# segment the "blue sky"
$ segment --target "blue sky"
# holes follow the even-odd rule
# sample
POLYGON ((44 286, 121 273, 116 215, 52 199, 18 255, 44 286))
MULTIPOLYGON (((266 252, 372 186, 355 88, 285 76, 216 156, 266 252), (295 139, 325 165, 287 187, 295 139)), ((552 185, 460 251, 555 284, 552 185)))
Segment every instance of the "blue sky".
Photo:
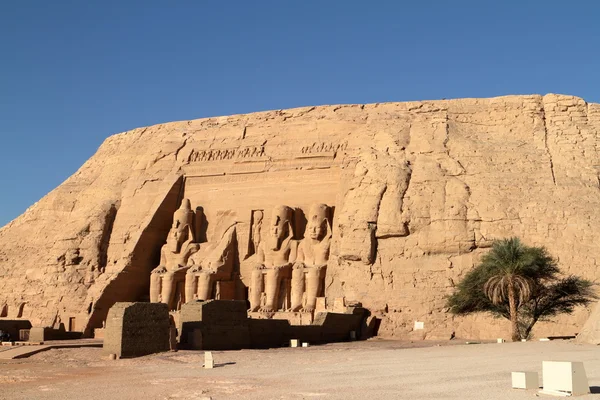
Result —
POLYGON ((111 134, 161 122, 311 105, 473 97, 554 92, 577 95, 590 102, 600 102, 600 1, 434 1, 283 0, 195 1, 0 0, 0 227, 10 221, 76 171, 111 134))

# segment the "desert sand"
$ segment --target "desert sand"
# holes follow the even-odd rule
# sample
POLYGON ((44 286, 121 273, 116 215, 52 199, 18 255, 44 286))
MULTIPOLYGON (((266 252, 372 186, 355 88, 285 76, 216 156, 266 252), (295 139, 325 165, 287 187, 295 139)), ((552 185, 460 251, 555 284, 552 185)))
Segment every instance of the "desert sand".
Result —
MULTIPOLYGON (((104 358, 99 348, 53 350, 24 359, 0 362, 0 399, 6 399, 305 399, 532 399, 538 391, 511 389, 511 371, 530 370, 541 374, 542 360, 584 361, 592 393, 600 393, 600 350, 597 346, 578 344, 568 341, 470 344, 457 340, 446 342, 411 342, 371 340, 364 342, 341 343, 305 348, 290 348, 213 352, 216 366, 213 370, 202 368, 204 354, 200 351, 184 351, 165 353, 133 359, 110 361, 104 358)), ((597 394, 591 394, 580 398, 595 398, 597 394)))

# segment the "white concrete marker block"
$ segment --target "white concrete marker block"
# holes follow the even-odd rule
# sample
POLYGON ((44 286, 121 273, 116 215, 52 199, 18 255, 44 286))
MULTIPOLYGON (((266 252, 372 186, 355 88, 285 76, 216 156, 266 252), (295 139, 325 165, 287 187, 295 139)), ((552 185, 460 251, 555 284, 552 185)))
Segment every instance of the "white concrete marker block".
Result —
POLYGON ((205 352, 205 357, 204 368, 210 369, 214 368, 214 359, 212 353, 213 352, 205 352))
POLYGON ((419 321, 415 321, 413 330, 423 330, 424 328, 424 322, 419 321))
POLYGON ((503 343, 506 341, 504 339, 500 338, 498 338, 497 341, 497 343, 503 343))
POLYGON ((589 386, 584 366, 582 362, 554 361, 543 361, 543 387, 544 391, 553 391, 566 392, 570 393, 574 396, 590 393, 589 386))
POLYGON ((290 347, 295 348, 297 348, 299 343, 299 340, 297 339, 291 339, 290 342, 290 347))
POLYGON ((309 343, 305 342, 303 342, 302 345, 302 347, 309 347, 309 343))
POLYGON ((521 339, 521 342, 527 342, 527 339, 521 339))
POLYGON ((537 372, 527 371, 521 371, 519 372, 512 372, 512 388, 521 389, 539 389, 539 378, 537 372))

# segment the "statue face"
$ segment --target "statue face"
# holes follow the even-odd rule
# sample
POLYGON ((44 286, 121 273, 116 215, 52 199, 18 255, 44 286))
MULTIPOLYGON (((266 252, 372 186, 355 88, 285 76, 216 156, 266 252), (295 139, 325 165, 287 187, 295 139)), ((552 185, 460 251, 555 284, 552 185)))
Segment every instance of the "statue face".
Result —
POLYGON ((328 212, 329 208, 324 204, 315 204, 310 208, 308 223, 306 229, 306 234, 310 239, 315 240, 322 240, 327 232, 328 216, 328 212))
POLYGON ((310 221, 307 226, 307 233, 310 239, 317 240, 321 240, 325 233, 325 220, 320 218, 315 215, 310 221))
POLYGON ((167 249, 174 253, 179 253, 181 246, 186 239, 187 241, 187 225, 181 224, 178 220, 174 221, 174 222, 167 239, 167 249))
POLYGON ((181 249, 181 245, 189 238, 189 227, 191 227, 194 214, 191 209, 191 205, 189 199, 184 199, 179 209, 173 214, 173 223, 167 238, 167 249, 173 253, 178 253, 181 249))
POLYGON ((268 242, 269 244, 269 248, 273 250, 279 250, 280 245, 282 240, 286 237, 288 233, 287 224, 283 222, 279 216, 276 216, 275 220, 272 225, 269 232, 269 238, 268 242))
POLYGON ((273 211, 269 229, 269 233, 267 239, 267 245, 270 250, 279 250, 283 241, 290 233, 290 221, 292 210, 288 207, 282 206, 280 207, 276 207, 273 211))

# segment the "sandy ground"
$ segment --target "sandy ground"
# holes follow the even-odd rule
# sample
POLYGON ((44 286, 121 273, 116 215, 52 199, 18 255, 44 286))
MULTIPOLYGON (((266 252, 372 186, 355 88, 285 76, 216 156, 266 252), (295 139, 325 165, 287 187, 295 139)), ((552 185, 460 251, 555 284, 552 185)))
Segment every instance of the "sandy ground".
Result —
MULTIPOLYGON (((405 342, 375 340, 364 342, 342 343, 304 348, 213 352, 217 368, 203 369, 203 352, 185 351, 112 361, 106 359, 99 348, 64 349, 47 351, 25 359, 0 361, 0 399, 210 399, 508 399, 532 399, 538 392, 511 389, 511 371, 526 370, 537 371, 541 375, 542 360, 583 361, 593 393, 600 393, 600 347, 576 344, 566 341, 465 345, 455 341, 438 344, 429 342, 405 342)), ((591 394, 580 398, 600 398, 600 394, 591 394)))

